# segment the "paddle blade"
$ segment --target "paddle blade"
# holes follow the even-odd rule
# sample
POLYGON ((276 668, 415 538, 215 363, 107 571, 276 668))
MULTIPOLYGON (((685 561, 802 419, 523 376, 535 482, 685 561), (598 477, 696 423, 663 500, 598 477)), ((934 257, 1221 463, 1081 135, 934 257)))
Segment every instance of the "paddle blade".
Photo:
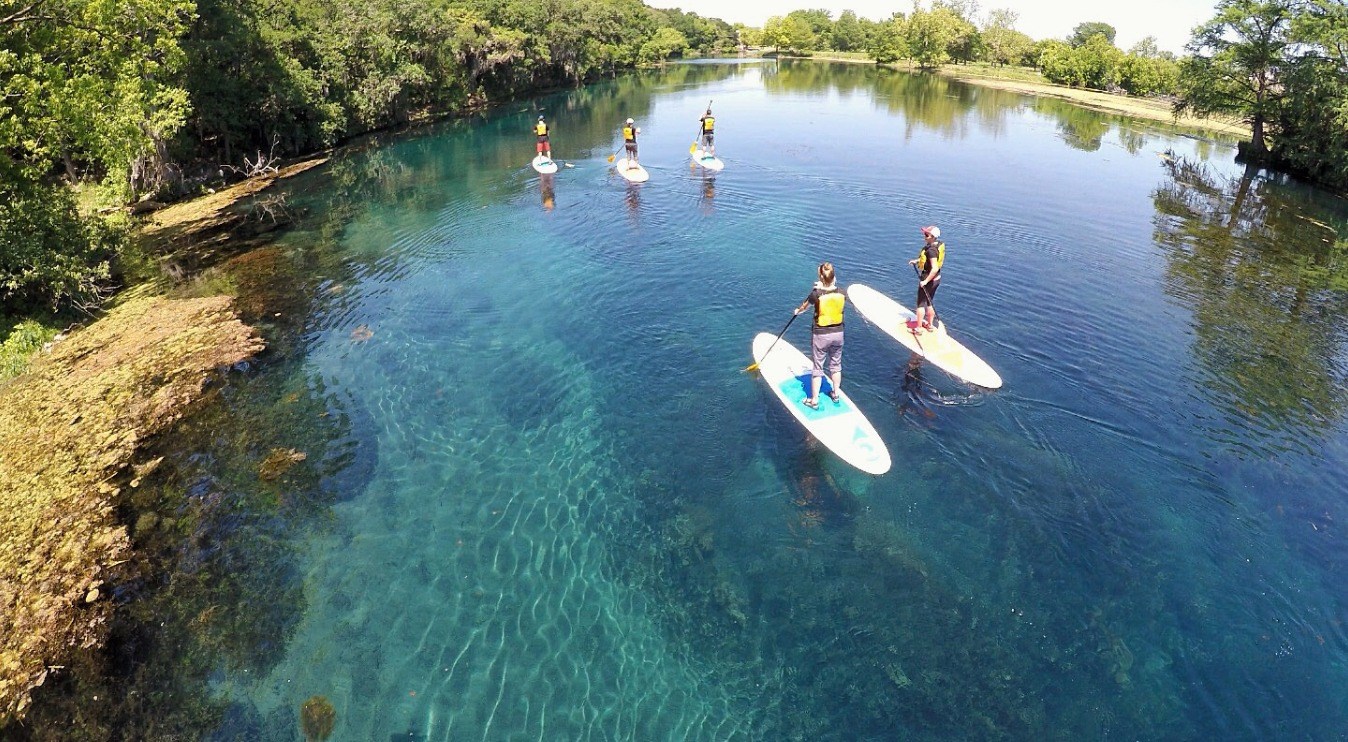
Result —
POLYGON ((759 366, 759 363, 754 363, 742 370, 745 372, 752 372, 757 370, 759 366))
POLYGON ((615 154, 612 154, 607 157, 607 162, 611 163, 615 161, 616 156, 616 152, 615 154))
POLYGON ((697 145, 696 141, 690 145, 689 152, 690 154, 694 154, 696 151, 697 145))

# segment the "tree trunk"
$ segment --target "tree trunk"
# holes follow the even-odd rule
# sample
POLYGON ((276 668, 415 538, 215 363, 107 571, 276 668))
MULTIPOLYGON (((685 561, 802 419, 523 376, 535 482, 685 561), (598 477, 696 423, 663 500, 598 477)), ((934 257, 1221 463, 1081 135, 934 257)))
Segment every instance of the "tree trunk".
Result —
POLYGON ((1264 116, 1261 114, 1255 116, 1252 123, 1251 154, 1258 156, 1264 156, 1268 152, 1264 136, 1264 116))

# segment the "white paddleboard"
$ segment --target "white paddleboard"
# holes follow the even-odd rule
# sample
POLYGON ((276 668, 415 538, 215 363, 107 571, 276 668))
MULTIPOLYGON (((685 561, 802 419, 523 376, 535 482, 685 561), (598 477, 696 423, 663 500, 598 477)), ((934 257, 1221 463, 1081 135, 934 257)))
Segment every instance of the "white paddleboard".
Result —
POLYGON ((960 379, 990 389, 1002 387, 1002 379, 987 363, 949 336, 944 322, 940 322, 938 331, 914 335, 909 323, 916 320, 916 314, 873 288, 858 283, 847 286, 847 296, 863 317, 915 353, 925 358, 934 365, 960 379))
POLYGON ((649 173, 643 167, 638 164, 632 164, 630 160, 625 157, 617 160, 615 167, 620 175, 629 181, 637 183, 646 182, 649 178, 649 173))
POLYGON ((822 382, 818 409, 810 409, 802 403, 810 394, 812 361, 784 340, 774 342, 776 336, 762 332, 754 338, 752 350, 760 375, 787 409, 812 435, 846 462, 867 473, 878 475, 887 472, 891 466, 890 453, 874 428, 856 407, 845 392, 840 392, 838 404, 832 401, 826 392, 832 387, 827 377, 822 382))
POLYGON ((532 167, 538 172, 542 174, 547 174, 556 173, 558 169, 557 163, 549 157, 540 154, 532 160, 532 167))
POLYGON ((713 171, 720 171, 724 169, 724 162, 704 150, 699 148, 693 153, 692 158, 694 162, 706 169, 713 171))

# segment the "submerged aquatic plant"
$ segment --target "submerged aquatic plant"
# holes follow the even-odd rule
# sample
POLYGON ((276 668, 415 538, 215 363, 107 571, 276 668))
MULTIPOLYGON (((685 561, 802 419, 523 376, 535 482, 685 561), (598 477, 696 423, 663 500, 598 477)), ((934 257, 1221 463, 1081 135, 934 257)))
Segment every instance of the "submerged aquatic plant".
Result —
POLYGON ((305 739, 309 742, 328 739, 332 733, 335 725, 336 715, 335 709, 330 701, 324 696, 316 695, 306 700, 301 706, 300 713, 301 726, 305 739))

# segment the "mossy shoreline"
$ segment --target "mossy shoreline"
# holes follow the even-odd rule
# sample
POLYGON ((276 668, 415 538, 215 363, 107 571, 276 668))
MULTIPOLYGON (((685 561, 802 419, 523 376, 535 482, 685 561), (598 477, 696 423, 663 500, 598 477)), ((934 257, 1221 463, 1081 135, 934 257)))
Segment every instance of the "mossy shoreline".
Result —
POLYGON ((263 348, 262 340, 234 314, 229 296, 194 299, 140 298, 127 301, 40 356, 27 372, 0 387, 0 607, 0 727, 23 714, 31 693, 72 649, 99 644, 112 608, 108 584, 114 584, 129 547, 126 530, 113 512, 124 492, 158 463, 135 461, 141 443, 167 430, 201 399, 214 375, 253 356, 263 348))
MULTIPOLYGON (((36 354, 24 373, 0 384, 0 729, 23 715, 32 691, 62 667, 71 653, 101 644, 114 606, 110 596, 129 554, 128 530, 115 513, 129 492, 159 461, 140 461, 147 441, 169 430, 204 398, 216 375, 256 355, 265 345, 254 330, 239 320, 232 296, 174 299, 160 296, 162 286, 148 284, 115 297, 107 313, 36 354)), ((327 162, 322 156, 294 164, 269 175, 248 180, 203 197, 168 206, 147 216, 138 235, 144 254, 156 260, 173 252, 229 243, 249 217, 237 207, 277 182, 327 162)))

